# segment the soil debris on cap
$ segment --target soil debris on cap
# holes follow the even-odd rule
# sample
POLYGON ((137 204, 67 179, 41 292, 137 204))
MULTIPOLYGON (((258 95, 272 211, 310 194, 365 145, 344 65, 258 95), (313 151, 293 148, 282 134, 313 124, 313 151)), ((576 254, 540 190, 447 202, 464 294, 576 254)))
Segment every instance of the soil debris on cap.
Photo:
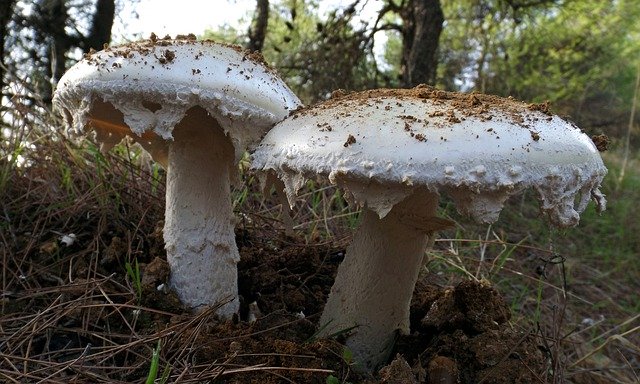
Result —
POLYGON ((421 142, 426 142, 427 140, 427 139, 423 134, 419 133, 411 136, 415 138, 415 139, 421 142))
POLYGON ((158 60, 161 64, 170 63, 174 60, 176 56, 175 51, 172 51, 168 49, 167 49, 163 51, 159 57, 157 57, 158 60))
POLYGON ((607 135, 601 134, 599 135, 595 135, 591 137, 591 139, 595 145, 599 152, 604 152, 608 150, 608 146, 610 142, 610 140, 607 135))
POLYGON ((469 95, 468 99, 470 106, 475 106, 480 105, 482 104, 480 100, 478 98, 475 93, 473 93, 469 95))
POLYGON ((336 99, 341 98, 349 94, 348 93, 346 90, 342 89, 337 89, 333 91, 330 96, 330 99, 336 99))
MULTIPOLYGON (((113 46, 105 45, 101 52, 91 48, 82 58, 98 66, 104 66, 104 58, 95 57, 95 55, 102 52, 107 52, 117 57, 131 58, 135 52, 145 56, 155 51, 155 47, 164 47, 190 45, 199 45, 204 46, 213 45, 217 45, 233 49, 243 55, 243 60, 248 60, 263 67, 266 71, 277 75, 277 71, 269 65, 260 52, 247 50, 238 45, 210 40, 206 39, 198 41, 196 35, 192 33, 186 34, 179 34, 173 39, 169 34, 161 38, 152 32, 148 39, 132 42, 125 44, 113 46)), ((156 58, 161 64, 167 64, 172 62, 175 58, 175 51, 167 49, 161 52, 156 58)))
POLYGON ((550 102, 548 101, 543 102, 545 103, 534 103, 528 104, 528 109, 534 111, 539 111, 545 114, 550 115, 550 102))
POLYGON ((350 134, 347 139, 345 143, 344 142, 344 147, 348 147, 348 146, 356 143, 356 140, 354 136, 350 134))
MULTIPOLYGON (((349 92, 339 89, 333 92, 330 98, 318 104, 304 107, 292 112, 294 118, 310 113, 317 114, 319 110, 331 110, 350 101, 362 105, 366 105, 372 102, 378 102, 382 99, 394 99, 400 106, 403 100, 407 101, 416 99, 433 100, 436 104, 447 99, 450 103, 445 109, 431 112, 428 117, 438 117, 443 116, 451 123, 459 123, 469 117, 475 117, 483 121, 488 121, 494 119, 494 111, 509 115, 510 119, 528 129, 525 119, 530 117, 525 115, 523 111, 537 111, 545 114, 547 119, 551 119, 552 115, 549 111, 549 103, 535 104, 528 104, 517 100, 512 97, 505 98, 497 96, 477 93, 466 93, 443 91, 424 84, 409 89, 377 89, 354 92, 349 92)), ((387 110, 392 109, 388 105, 387 110)))
POLYGON ((184 35, 180 34, 176 35, 175 39, 178 40, 193 40, 193 41, 197 40, 197 36, 195 34, 191 33, 184 35))
POLYGON ((252 51, 246 50, 242 60, 244 60, 248 59, 255 63, 260 64, 261 64, 267 68, 271 69, 269 65, 260 51, 252 51))
POLYGON ((532 139, 535 141, 539 141, 540 137, 539 133, 534 131, 530 131, 532 139))

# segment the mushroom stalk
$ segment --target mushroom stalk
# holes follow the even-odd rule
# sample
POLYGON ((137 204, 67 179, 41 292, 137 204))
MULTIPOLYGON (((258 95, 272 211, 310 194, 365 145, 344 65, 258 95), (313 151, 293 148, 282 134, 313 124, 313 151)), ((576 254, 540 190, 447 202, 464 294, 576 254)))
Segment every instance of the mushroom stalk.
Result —
POLYGON ((148 39, 90 53, 71 68, 59 81, 53 100, 53 106, 61 112, 68 128, 76 133, 93 130, 102 150, 107 151, 127 136, 132 137, 167 170, 167 196, 164 235, 171 272, 170 282, 184 304, 194 307, 227 303, 217 312, 226 319, 238 310, 237 273, 238 251, 234 241, 232 205, 230 199, 230 176, 235 176, 236 157, 258 141, 263 134, 300 105, 300 101, 259 54, 232 45, 210 41, 197 41, 193 35, 160 39, 153 34, 148 39))
POLYGON ((226 319, 238 311, 239 305, 237 293, 237 264, 239 260, 239 253, 235 242, 232 205, 230 195, 230 180, 234 159, 234 152, 231 142, 215 120, 200 108, 192 108, 173 131, 174 141, 169 145, 164 236, 167 259, 171 268, 170 283, 184 303, 192 307, 228 302, 216 312, 226 319))
POLYGON ((362 365, 365 370, 370 371, 387 359, 392 349, 396 330, 406 334, 409 330, 409 315, 410 303, 425 251, 433 234, 431 220, 435 220, 438 196, 432 193, 415 193, 398 204, 381 220, 375 212, 364 208, 362 222, 346 252, 345 259, 340 266, 326 305, 320 320, 321 336, 327 336, 346 331, 350 332, 346 343, 353 353, 354 360, 362 365))

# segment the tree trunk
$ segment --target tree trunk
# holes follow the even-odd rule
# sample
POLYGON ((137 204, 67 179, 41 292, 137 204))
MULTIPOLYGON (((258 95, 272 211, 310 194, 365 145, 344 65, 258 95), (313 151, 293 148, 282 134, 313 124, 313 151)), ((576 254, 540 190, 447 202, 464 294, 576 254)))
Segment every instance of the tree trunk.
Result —
POLYGON ((83 48, 84 52, 88 52, 92 48, 96 50, 101 50, 105 44, 109 44, 111 37, 111 30, 114 22, 115 12, 115 0, 98 0, 96 6, 96 10, 94 14, 90 32, 84 41, 83 48))
POLYGON ((436 78, 437 60, 436 54, 439 42, 439 38, 443 27, 444 15, 441 7, 440 0, 409 0, 405 7, 399 12, 403 22, 402 31, 403 44, 402 51, 402 79, 404 87, 411 87, 421 84, 433 84, 436 78))
POLYGON ((13 14, 13 8, 15 4, 15 0, 3 0, 0 4, 0 94, 4 88, 5 82, 5 54, 6 56, 5 48, 8 25, 10 21, 13 14))
POLYGON ((96 4, 96 10, 93 16, 89 34, 85 36, 70 36, 65 29, 69 16, 67 2, 63 0, 45 0, 41 9, 42 15, 40 16, 45 22, 42 34, 51 37, 47 49, 50 62, 47 68, 47 74, 52 87, 45 86, 42 95, 45 102, 50 103, 52 90, 67 69, 66 55, 72 47, 79 46, 87 53, 91 47, 97 50, 102 49, 104 44, 110 41, 112 27, 115 15, 115 0, 98 0, 96 4))
POLYGON ((53 90, 58 81, 66 70, 66 54, 73 44, 71 39, 68 35, 65 30, 69 16, 67 4, 65 0, 44 0, 36 11, 40 14, 37 17, 42 26, 41 31, 37 31, 43 36, 43 42, 46 46, 47 57, 43 58, 43 62, 46 66, 46 76, 49 81, 42 84, 41 96, 43 101, 47 104, 51 103, 53 90))
POLYGON ((247 48, 253 51, 261 51, 263 47, 267 31, 269 12, 269 0, 257 0, 256 13, 255 17, 249 31, 249 42, 247 48))

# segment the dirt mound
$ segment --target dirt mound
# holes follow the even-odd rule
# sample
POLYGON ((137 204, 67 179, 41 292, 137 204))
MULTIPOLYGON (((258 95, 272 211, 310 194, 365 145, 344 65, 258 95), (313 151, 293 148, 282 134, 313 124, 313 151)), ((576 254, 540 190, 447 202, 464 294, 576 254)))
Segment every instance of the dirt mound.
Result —
MULTIPOLYGON (((191 358, 194 364, 201 365, 223 362, 227 369, 221 377, 223 383, 279 383, 289 381, 310 383, 326 383, 329 376, 352 382, 391 383, 402 382, 431 383, 499 383, 534 382, 544 376, 545 360, 535 337, 512 328, 508 323, 510 311, 502 296, 487 282, 464 281, 454 287, 441 288, 421 281, 415 293, 411 310, 411 335, 399 336, 394 353, 394 360, 373 377, 358 373, 341 341, 316 338, 317 322, 337 268, 343 257, 343 250, 324 246, 312 246, 245 237, 239 240, 242 258, 239 267, 239 279, 242 307, 240 318, 221 323, 213 321, 198 329, 197 333, 188 333, 193 352, 191 358), (228 367, 245 367, 236 371, 228 367)), ((163 304, 163 310, 172 310, 166 304, 174 300, 157 300, 158 291, 147 288, 150 305, 163 304)), ((144 278, 146 269, 164 271, 158 258, 143 268, 143 281, 160 282, 157 278, 144 278)), ((186 318, 171 320, 176 323, 191 317, 185 313, 186 318)))
POLYGON ((499 292, 485 281, 464 281, 452 288, 439 288, 422 284, 415 292, 411 310, 412 318, 412 335, 400 337, 396 350, 408 359, 421 382, 434 383, 503 383, 536 382, 544 377, 545 359, 535 335, 513 329, 508 322, 510 315, 509 308, 499 292))

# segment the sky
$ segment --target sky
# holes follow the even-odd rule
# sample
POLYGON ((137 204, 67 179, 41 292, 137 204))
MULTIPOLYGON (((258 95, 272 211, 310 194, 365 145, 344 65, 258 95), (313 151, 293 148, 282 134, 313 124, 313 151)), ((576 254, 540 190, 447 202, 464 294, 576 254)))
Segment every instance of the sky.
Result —
POLYGON ((233 26, 240 26, 238 21, 255 7, 255 0, 140 0, 134 7, 128 1, 120 12, 114 23, 113 34, 113 41, 117 43, 121 40, 129 40, 148 37, 152 31, 159 36, 193 33, 199 35, 206 29, 223 25, 227 23, 233 26), (135 13, 138 17, 130 17, 135 13))
MULTIPOLYGON (((148 37, 152 31, 159 36, 193 33, 199 35, 206 29, 210 28, 214 29, 226 23, 242 30, 247 30, 250 14, 255 8, 257 0, 140 0, 134 7, 128 2, 120 12, 114 23, 113 38, 114 43, 148 37), (246 19, 244 24, 237 22, 242 18, 246 19), (135 10, 138 17, 131 17, 135 10)), ((351 1, 331 0, 319 1, 321 13, 336 6, 343 6, 351 3, 351 1)), ((375 4, 366 8, 370 15, 363 14, 362 19, 371 18, 375 13, 377 8, 375 4)), ((380 3, 375 0, 369 3, 380 3)))

